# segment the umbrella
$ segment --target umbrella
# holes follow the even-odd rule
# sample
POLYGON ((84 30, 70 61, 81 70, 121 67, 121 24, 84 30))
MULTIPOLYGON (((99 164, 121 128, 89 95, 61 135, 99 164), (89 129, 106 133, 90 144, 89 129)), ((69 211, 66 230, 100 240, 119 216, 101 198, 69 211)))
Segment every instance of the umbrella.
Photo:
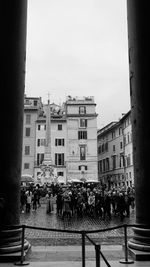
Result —
POLYGON ((83 183, 81 180, 77 179, 72 179, 68 182, 75 183, 83 183))
POLYGON ((33 175, 27 174, 23 174, 21 177, 21 182, 34 182, 34 180, 32 176, 33 175))
POLYGON ((65 184, 65 180, 64 177, 58 176, 57 181, 58 183, 62 183, 65 184))
POLYGON ((87 183, 99 183, 99 181, 97 181, 93 179, 94 180, 90 179, 85 182, 87 183))

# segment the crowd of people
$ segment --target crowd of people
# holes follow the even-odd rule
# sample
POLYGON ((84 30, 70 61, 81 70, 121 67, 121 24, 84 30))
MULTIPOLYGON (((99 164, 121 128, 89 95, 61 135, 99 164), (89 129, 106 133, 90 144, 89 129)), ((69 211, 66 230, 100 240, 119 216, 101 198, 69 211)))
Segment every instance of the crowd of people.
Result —
POLYGON ((29 213, 31 209, 34 211, 41 206, 40 202, 40 198, 44 197, 46 204, 46 213, 51 213, 55 210, 58 216, 63 219, 65 218, 70 219, 73 217, 77 217, 77 218, 85 216, 101 218, 103 220, 111 220, 113 216, 119 216, 121 222, 125 217, 129 217, 131 209, 134 209, 135 203, 135 197, 134 188, 129 188, 125 190, 121 190, 117 188, 112 188, 111 190, 103 189, 98 185, 71 184, 65 185, 55 184, 57 185, 52 184, 49 186, 45 185, 44 190, 45 193, 43 197, 42 190, 38 187, 27 189, 21 189, 21 212, 25 212, 29 213))
POLYGON ((21 189, 20 200, 20 209, 22 213, 27 212, 25 213, 30 213, 32 207, 33 212, 34 211, 36 211, 38 207, 42 206, 41 205, 40 203, 41 193, 39 189, 39 187, 33 188, 34 187, 28 188, 24 187, 21 189))
POLYGON ((49 214, 53 209, 53 205, 56 199, 56 209, 57 213, 62 219, 67 218, 69 219, 74 216, 79 217, 87 216, 94 217, 98 217, 104 220, 107 219, 111 220, 112 215, 119 216, 121 221, 123 221, 124 217, 130 217, 130 209, 134 209, 135 201, 134 190, 133 188, 129 188, 126 190, 113 189, 109 190, 103 190, 98 186, 93 186, 76 185, 72 184, 64 187, 62 186, 57 187, 57 191, 51 188, 50 187, 46 195, 47 203, 47 208, 46 210, 49 214))

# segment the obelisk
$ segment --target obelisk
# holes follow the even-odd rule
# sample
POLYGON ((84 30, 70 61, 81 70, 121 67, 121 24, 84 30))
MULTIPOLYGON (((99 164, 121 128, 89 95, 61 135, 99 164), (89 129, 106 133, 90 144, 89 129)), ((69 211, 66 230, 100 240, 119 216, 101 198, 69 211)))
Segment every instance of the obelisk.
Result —
POLYGON ((50 105, 50 101, 48 98, 48 102, 46 112, 46 143, 45 148, 44 159, 42 164, 41 167, 43 179, 45 183, 49 183, 53 182, 54 176, 54 168, 52 163, 51 148, 51 114, 50 105))

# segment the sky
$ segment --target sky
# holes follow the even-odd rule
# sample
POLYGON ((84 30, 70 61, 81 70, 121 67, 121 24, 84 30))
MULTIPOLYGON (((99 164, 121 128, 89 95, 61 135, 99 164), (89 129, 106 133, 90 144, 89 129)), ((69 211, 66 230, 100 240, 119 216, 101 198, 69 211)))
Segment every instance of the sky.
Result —
POLYGON ((43 102, 46 103, 50 93, 50 101, 61 105, 66 99, 67 95, 76 96, 93 96, 96 103, 96 112, 98 113, 97 122, 98 128, 101 128, 113 121, 118 121, 121 117, 123 113, 127 113, 130 109, 129 82, 128 45, 127 18, 127 9, 125 0, 30 0, 28 3, 27 26, 27 52, 25 87, 25 92, 28 97, 42 97, 43 102))

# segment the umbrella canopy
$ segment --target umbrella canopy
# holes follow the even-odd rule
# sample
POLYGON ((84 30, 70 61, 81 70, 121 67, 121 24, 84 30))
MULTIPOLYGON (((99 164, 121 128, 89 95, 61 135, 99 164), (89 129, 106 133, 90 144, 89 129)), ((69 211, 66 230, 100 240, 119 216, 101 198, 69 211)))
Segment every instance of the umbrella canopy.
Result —
POLYGON ((58 176, 57 181, 58 183, 62 183, 65 184, 65 180, 64 177, 60 176, 58 176))
POLYGON ((83 183, 81 180, 77 179, 72 179, 68 182, 75 183, 83 183))
POLYGON ((32 176, 33 175, 27 174, 23 174, 21 177, 21 182, 34 182, 34 180, 32 176))
POLYGON ((85 182, 87 183, 99 183, 99 181, 94 180, 90 179, 85 182))

